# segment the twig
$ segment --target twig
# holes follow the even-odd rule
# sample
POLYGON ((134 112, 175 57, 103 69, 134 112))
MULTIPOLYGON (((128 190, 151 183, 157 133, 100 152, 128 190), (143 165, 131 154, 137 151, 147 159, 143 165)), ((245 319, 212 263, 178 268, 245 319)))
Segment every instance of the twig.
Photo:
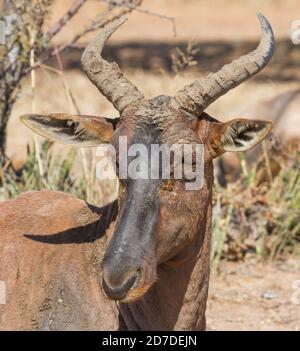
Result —
MULTIPOLYGON (((57 22, 44 36, 44 38, 47 38, 48 43, 55 35, 59 33, 64 26, 69 22, 72 17, 74 17, 87 0, 76 0, 66 13, 65 15, 60 18, 57 22)), ((7 72, 13 68, 13 64, 11 64, 5 68, 1 74, 0 78, 2 79, 2 75, 3 77, 7 72)), ((36 64, 34 67, 30 67, 26 70, 25 75, 27 75, 32 69, 36 67, 36 64)), ((10 45, 12 48, 18 41, 17 37, 10 45)), ((35 44, 30 44, 30 50, 35 50, 35 44)), ((12 51, 10 47, 8 51, 12 51)))
POLYGON ((42 64, 41 63, 40 68, 46 72, 49 71, 59 75, 61 77, 66 93, 67 100, 69 105, 69 109, 71 112, 71 110, 70 106, 74 107, 74 111, 72 111, 72 113, 81 114, 80 111, 73 94, 64 76, 64 74, 63 70, 53 68, 53 67, 42 64))
MULTIPOLYGON (((138 8, 135 9, 138 12, 146 14, 152 16, 167 20, 171 22, 174 36, 175 37, 177 36, 176 19, 173 17, 165 15, 160 14, 149 10, 138 8)), ((100 0, 98 1, 104 2, 110 5, 115 6, 122 6, 130 8, 134 8, 138 5, 132 5, 123 1, 122 2, 118 2, 115 0, 100 0)))
POLYGON ((54 56, 60 53, 65 49, 75 43, 85 35, 90 32, 104 27, 109 23, 120 17, 133 11, 143 0, 137 0, 137 4, 135 5, 128 6, 117 4, 116 7, 123 7, 118 13, 110 16, 106 19, 102 19, 112 11, 106 11, 101 15, 94 19, 91 24, 82 31, 76 35, 67 43, 62 45, 56 49, 52 51, 42 59, 37 62, 33 67, 28 67, 23 76, 27 75, 32 69, 36 69, 42 64, 54 56))
POLYGON ((69 22, 71 18, 75 16, 76 14, 84 4, 87 0, 75 0, 71 7, 69 9, 65 14, 65 15, 60 18, 54 26, 50 29, 46 35, 50 41, 58 32, 60 32, 63 27, 69 22))
MULTIPOLYGON (((101 18, 102 20, 109 14, 110 10, 107 10, 99 16, 93 20, 91 24, 84 29, 84 30, 77 34, 68 42, 62 45, 55 50, 50 53, 48 57, 47 57, 42 61, 46 61, 49 59, 54 55, 56 55, 64 50, 68 47, 72 46, 73 45, 81 38, 90 32, 91 32, 103 27, 112 20, 110 19, 106 21, 102 22, 101 23, 101 18)), ((118 18, 117 16, 114 18, 118 18)))
MULTIPOLYGON (((38 165, 40 176, 44 182, 44 171, 42 161, 40 155, 40 150, 39 143, 35 134, 34 136, 35 154, 38 165)), ((32 101, 32 113, 36 113, 36 74, 35 70, 31 70, 31 81, 32 101)), ((35 62, 35 53, 33 48, 30 52, 30 66, 34 66, 35 62)), ((34 34, 32 32, 31 35, 31 44, 30 42, 31 46, 35 40, 34 34)))

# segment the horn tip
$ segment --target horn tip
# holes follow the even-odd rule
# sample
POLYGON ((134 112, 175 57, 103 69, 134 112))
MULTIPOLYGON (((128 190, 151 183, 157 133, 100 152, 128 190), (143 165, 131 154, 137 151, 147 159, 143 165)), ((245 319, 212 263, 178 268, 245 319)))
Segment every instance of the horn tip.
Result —
POLYGON ((269 47, 269 57, 271 57, 273 55, 275 47, 275 38, 273 30, 271 25, 267 19, 263 14, 258 12, 257 15, 261 25, 262 34, 263 42, 267 42, 269 47))
POLYGON ((103 35, 106 41, 119 27, 121 27, 128 19, 126 15, 122 15, 122 16, 115 19, 105 25, 103 35))
POLYGON ((261 18, 265 18, 265 16, 260 12, 255 13, 257 14, 257 17, 261 19, 261 18))
POLYGON ((263 30, 267 33, 271 33, 273 37, 273 31, 271 25, 267 19, 262 13, 258 12, 257 11, 257 16, 261 24, 263 30))

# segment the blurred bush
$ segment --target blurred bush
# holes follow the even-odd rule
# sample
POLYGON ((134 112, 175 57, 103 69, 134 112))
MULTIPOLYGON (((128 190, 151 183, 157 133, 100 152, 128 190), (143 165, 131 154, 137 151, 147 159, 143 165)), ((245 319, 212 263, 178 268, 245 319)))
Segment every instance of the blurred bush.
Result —
POLYGON ((237 182, 231 183, 225 188, 215 184, 214 201, 212 264, 216 269, 220 259, 237 260, 243 259, 250 255, 256 255, 259 260, 271 260, 284 257, 289 254, 300 255, 300 152, 296 151, 292 161, 282 168, 276 177, 271 180, 266 180, 258 185, 256 176, 261 174, 261 169, 256 166, 262 164, 260 160, 252 166, 250 172, 241 176, 237 182))

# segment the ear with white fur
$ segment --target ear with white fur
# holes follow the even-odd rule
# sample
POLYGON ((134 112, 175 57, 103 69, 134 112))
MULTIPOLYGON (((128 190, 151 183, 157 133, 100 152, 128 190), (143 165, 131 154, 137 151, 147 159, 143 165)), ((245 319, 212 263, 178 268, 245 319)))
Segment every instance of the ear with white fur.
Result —
POLYGON ((118 121, 118 119, 111 119, 100 117, 92 116, 72 115, 60 113, 54 114, 28 114, 20 117, 21 121, 28 127, 38 134, 51 140, 75 146, 85 147, 96 146, 102 143, 110 143, 114 130, 114 128, 118 121))
POLYGON ((260 120, 238 119, 234 119, 230 121, 225 123, 215 123, 212 128, 212 131, 210 141, 211 146, 215 152, 216 156, 228 151, 231 152, 236 152, 245 151, 253 147, 263 140, 268 134, 271 130, 273 126, 273 123, 269 121, 260 120))

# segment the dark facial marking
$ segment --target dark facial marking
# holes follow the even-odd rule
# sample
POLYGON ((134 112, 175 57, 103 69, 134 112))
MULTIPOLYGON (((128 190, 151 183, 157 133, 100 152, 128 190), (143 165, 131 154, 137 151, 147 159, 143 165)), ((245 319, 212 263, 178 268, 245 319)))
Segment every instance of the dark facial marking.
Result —
MULTIPOLYGON (((150 179, 151 169, 151 144, 160 144, 161 140, 160 130, 153 125, 144 124, 138 126, 135 130, 133 137, 130 141, 130 144, 141 144, 145 145, 148 151, 148 179, 133 179, 129 178, 122 181, 122 187, 124 187, 124 196, 121 200, 119 216, 115 232, 108 246, 103 262, 103 287, 109 297, 119 300, 125 298, 129 290, 137 285, 141 279, 147 284, 147 276, 153 277, 153 272, 146 272, 145 268, 150 266, 156 269, 155 254, 155 235, 160 206, 159 193, 162 183, 161 179, 150 179)), ((135 157, 128 157, 128 163, 132 161, 135 157)))

